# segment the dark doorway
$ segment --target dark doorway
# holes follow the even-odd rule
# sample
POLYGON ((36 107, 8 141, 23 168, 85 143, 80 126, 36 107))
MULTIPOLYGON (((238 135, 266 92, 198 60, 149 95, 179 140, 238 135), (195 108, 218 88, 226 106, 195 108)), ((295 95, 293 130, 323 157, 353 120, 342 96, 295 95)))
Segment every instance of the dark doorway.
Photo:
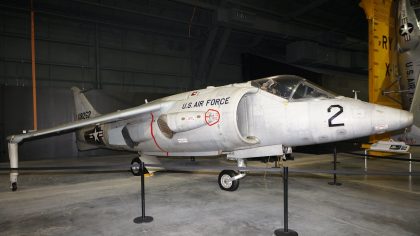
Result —
POLYGON ((305 78, 319 85, 322 85, 322 74, 311 71, 292 65, 284 63, 267 58, 247 53, 242 54, 242 70, 243 80, 246 81, 253 80, 270 76, 286 74, 297 75, 305 78))

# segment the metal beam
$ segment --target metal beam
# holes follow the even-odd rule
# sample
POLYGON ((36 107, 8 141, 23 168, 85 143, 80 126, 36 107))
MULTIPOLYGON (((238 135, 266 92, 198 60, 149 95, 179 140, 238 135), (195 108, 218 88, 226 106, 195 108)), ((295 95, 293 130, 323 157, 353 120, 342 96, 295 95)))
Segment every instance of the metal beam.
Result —
MULTIPOLYGON (((190 77, 190 75, 188 74, 170 73, 164 73, 160 71, 156 71, 144 70, 130 68, 108 67, 100 67, 100 70, 106 70, 120 72, 125 72, 136 73, 147 74, 164 76, 173 77, 190 77)), ((39 61, 39 60, 35 63, 38 65, 56 66, 72 68, 91 69, 96 69, 96 67, 94 67, 87 65, 70 64, 62 63, 56 63, 45 61, 39 61)), ((31 62, 30 60, 24 59, 1 58, 0 58, 0 61, 17 63, 21 63, 30 64, 31 62)))
MULTIPOLYGON (((125 86, 143 88, 149 88, 170 89, 176 89, 180 91, 184 91, 184 87, 177 87, 171 86, 173 87, 166 86, 162 86, 158 84, 153 85, 149 85, 132 83, 124 83, 123 85, 125 86)), ((69 80, 65 80, 59 79, 51 80, 50 78, 38 77, 38 81, 44 81, 49 82, 53 81, 55 83, 83 83, 90 84, 94 87, 96 82, 94 81, 85 81, 69 80)), ((108 82, 104 81, 103 83, 102 81, 102 85, 112 85, 121 86, 121 83, 113 82, 108 82)), ((20 80, 29 81, 31 81, 31 77, 19 77, 20 80)), ((10 76, 5 76, 4 78, 8 80, 17 79, 16 77, 10 76)))
POLYGON ((95 39, 95 73, 96 87, 97 89, 101 89, 102 85, 101 87, 100 72, 100 56, 99 33, 98 26, 99 25, 95 24, 95 35, 94 33, 95 39))
POLYGON ((205 83, 207 85, 208 80, 210 79, 214 71, 217 64, 219 64, 220 59, 223 53, 230 36, 232 30, 230 29, 232 28, 225 28, 221 39, 216 50, 216 52, 213 60, 211 64, 210 63, 210 68, 208 73, 206 77, 205 83))
POLYGON ((72 0, 72 2, 76 2, 87 5, 109 9, 137 15, 141 15, 144 16, 158 19, 167 21, 172 22, 189 25, 191 24, 198 27, 203 27, 207 29, 208 25, 197 23, 192 23, 188 20, 181 20, 179 19, 162 16, 160 16, 148 13, 133 10, 119 7, 111 6, 104 4, 94 2, 90 2, 81 0, 72 0))
MULTIPOLYGON (((107 49, 118 50, 124 52, 130 52, 148 55, 152 55, 163 56, 172 58, 183 59, 189 59, 189 57, 187 56, 182 56, 170 54, 155 52, 151 52, 143 50, 135 49, 123 48, 119 47, 107 46, 103 45, 103 46, 99 45, 100 49, 107 49)), ((75 41, 63 40, 59 40, 51 39, 40 36, 36 36, 35 39, 38 41, 51 42, 59 44, 63 44, 79 46, 88 47, 94 47, 95 45, 96 44, 83 43, 75 41)), ((13 38, 17 38, 26 39, 30 40, 30 36, 24 34, 6 33, 0 33, 0 36, 8 37, 13 38)))
MULTIPOLYGON (((39 14, 51 16, 78 21, 83 22, 94 23, 104 25, 106 25, 120 29, 129 29, 135 31, 146 32, 155 34, 160 35, 173 37, 178 38, 190 39, 191 38, 201 40, 201 38, 197 37, 189 36, 186 34, 184 35, 168 33, 168 31, 160 31, 142 28, 137 26, 131 26, 120 24, 103 21, 88 18, 82 17, 70 16, 62 14, 36 9, 37 14, 40 15, 39 14)), ((0 4, 0 8, 3 8, 11 10, 19 11, 28 12, 28 9, 0 4)))
POLYGON ((307 12, 324 4, 331 0, 315 0, 317 1, 313 1, 309 4, 287 15, 288 17, 295 18, 300 16, 307 12))
POLYGON ((37 101, 36 80, 36 64, 35 43, 35 14, 33 4, 33 0, 30 0, 30 8, 31 28, 31 61, 32 81, 32 88, 33 108, 33 129, 37 131, 37 101))
POLYGON ((218 27, 213 27, 210 32, 206 42, 202 53, 201 56, 198 69, 197 72, 197 79, 203 81, 205 80, 205 69, 211 49, 213 45, 218 31, 218 27))
MULTIPOLYGON (((318 24, 314 21, 304 20, 298 17, 294 18, 289 17, 288 15, 280 14, 276 11, 268 9, 262 8, 246 3, 242 1, 234 0, 225 0, 242 8, 246 8, 252 10, 266 14, 279 18, 277 21, 278 22, 282 21, 286 26, 287 23, 288 27, 285 28, 293 28, 296 32, 296 28, 303 31, 312 30, 308 27, 303 26, 303 24, 310 26, 314 26, 325 30, 330 31, 330 27, 326 25, 318 24)), ((309 4, 303 12, 305 12, 316 7, 316 4, 321 4, 324 2, 329 0, 317 0, 313 5, 309 4)), ((363 43, 367 44, 365 41, 355 37, 347 37, 351 39, 359 41, 363 43)), ((310 40, 314 40, 313 35, 309 35, 306 37, 300 38, 303 39, 310 40)), ((347 35, 352 33, 350 32, 346 32, 337 30, 344 33, 347 35)), ((318 34, 323 33, 323 31, 317 30, 318 34)), ((182 0, 185 1, 194 1, 192 0, 182 0)), ((288 36, 287 32, 285 35, 288 36)))
POLYGON ((217 10, 218 7, 212 4, 208 3, 204 0, 172 0, 170 1, 181 3, 186 5, 198 7, 204 9, 213 10, 217 10))

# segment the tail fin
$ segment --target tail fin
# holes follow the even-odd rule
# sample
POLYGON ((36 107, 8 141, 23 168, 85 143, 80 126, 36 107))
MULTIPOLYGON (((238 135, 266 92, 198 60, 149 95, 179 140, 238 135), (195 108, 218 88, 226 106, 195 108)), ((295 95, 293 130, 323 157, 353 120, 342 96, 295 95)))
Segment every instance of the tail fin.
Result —
POLYGON ((79 88, 75 87, 72 87, 73 94, 74 98, 76 113, 76 119, 78 120, 82 119, 86 119, 98 116, 100 115, 93 107, 90 103, 86 97, 79 88))
POLYGON ((397 140, 403 141, 411 145, 416 145, 420 144, 420 82, 419 78, 418 78, 416 87, 410 109, 409 111, 414 114, 413 115, 413 125, 405 130, 405 131, 402 135, 398 135, 397 140))
MULTIPOLYGON (((78 120, 87 119, 99 116, 100 114, 94 108, 80 89, 76 87, 72 87, 71 89, 73 92, 74 99, 75 105, 75 109, 76 115, 75 119, 78 120)), ((83 151, 85 150, 89 150, 98 148, 97 146, 88 144, 85 139, 84 134, 88 128, 84 128, 76 131, 77 145, 79 150, 83 151)))

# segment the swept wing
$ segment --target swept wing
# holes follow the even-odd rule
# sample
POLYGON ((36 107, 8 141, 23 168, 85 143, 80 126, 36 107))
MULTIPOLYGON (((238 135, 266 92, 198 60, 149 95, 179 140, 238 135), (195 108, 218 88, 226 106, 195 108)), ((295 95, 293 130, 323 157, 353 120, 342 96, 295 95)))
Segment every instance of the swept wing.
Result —
POLYGON ((172 102, 158 102, 154 103, 150 103, 135 107, 124 110, 118 111, 104 115, 98 116, 93 118, 71 122, 54 127, 40 130, 23 134, 13 135, 6 138, 11 143, 19 143, 26 139, 52 134, 57 134, 62 132, 69 131, 81 128, 92 125, 96 125, 101 124, 113 122, 152 112, 161 110, 164 106, 165 107, 169 106, 172 102))

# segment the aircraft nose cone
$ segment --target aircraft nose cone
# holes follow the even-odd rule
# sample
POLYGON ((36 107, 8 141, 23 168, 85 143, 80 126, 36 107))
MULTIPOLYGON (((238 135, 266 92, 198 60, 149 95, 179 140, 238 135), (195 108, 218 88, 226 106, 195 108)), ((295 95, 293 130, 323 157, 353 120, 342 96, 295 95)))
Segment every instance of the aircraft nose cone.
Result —
POLYGON ((400 124, 401 128, 405 128, 412 125, 413 123, 413 114, 410 112, 404 110, 400 110, 400 124))
POLYGON ((392 131, 402 129, 412 125, 413 121, 413 114, 409 112, 403 110, 379 105, 375 105, 374 114, 372 121, 373 123, 374 131, 377 133, 383 133, 388 131, 392 131))

